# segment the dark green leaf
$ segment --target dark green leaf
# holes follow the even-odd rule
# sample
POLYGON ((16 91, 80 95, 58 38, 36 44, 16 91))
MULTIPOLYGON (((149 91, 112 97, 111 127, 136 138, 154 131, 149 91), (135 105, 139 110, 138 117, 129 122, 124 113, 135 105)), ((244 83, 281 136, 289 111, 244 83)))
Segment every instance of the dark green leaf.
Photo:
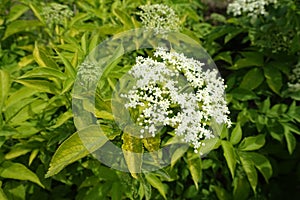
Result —
POLYGON ((262 70, 259 68, 254 68, 250 70, 249 70, 245 76, 244 76, 242 81, 240 85, 240 89, 241 88, 252 90, 258 87, 264 80, 264 76, 262 70))

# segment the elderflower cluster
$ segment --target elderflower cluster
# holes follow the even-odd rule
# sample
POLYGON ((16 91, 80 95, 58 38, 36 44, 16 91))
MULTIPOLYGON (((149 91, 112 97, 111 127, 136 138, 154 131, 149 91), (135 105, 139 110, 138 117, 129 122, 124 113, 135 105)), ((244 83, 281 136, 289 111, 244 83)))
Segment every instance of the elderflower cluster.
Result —
POLYGON ((159 47, 154 54, 154 57, 162 61, 159 61, 150 58, 136 57, 136 63, 129 72, 136 81, 135 86, 126 94, 121 94, 121 97, 125 98, 129 101, 125 105, 126 108, 136 109, 140 111, 137 121, 138 125, 142 127, 140 131, 140 137, 142 138, 149 135, 154 136, 157 134, 160 127, 167 126, 173 127, 176 135, 182 136, 184 141, 193 145, 195 152, 202 145, 201 140, 215 137, 209 127, 210 123, 213 119, 219 124, 224 123, 230 126, 231 122, 228 117, 229 111, 224 98, 224 91, 225 89, 224 80, 218 76, 218 70, 204 70, 202 66, 206 65, 195 59, 186 57, 185 55, 174 52, 169 52, 165 49, 159 47))
POLYGON ((164 34, 168 32, 175 31, 179 31, 180 23, 180 21, 174 10, 166 5, 160 4, 156 4, 152 5, 144 5, 139 7, 142 9, 142 12, 139 12, 140 17, 142 21, 143 26, 147 29, 151 29, 155 31, 156 34, 164 34))
POLYGON ((41 15, 45 18, 47 23, 50 24, 61 24, 64 22, 65 18, 69 18, 73 16, 73 12, 68 6, 56 3, 51 3, 48 5, 43 7, 41 15))
POLYGON ((289 76, 289 78, 290 82, 288 82, 288 86, 291 91, 296 92, 300 92, 300 65, 299 65, 295 67, 292 71, 293 74, 289 76))
POLYGON ((249 15, 247 16, 252 16, 252 17, 260 15, 267 15, 267 10, 266 12, 265 7, 273 3, 274 4, 278 3, 277 2, 277 0, 234 0, 233 2, 228 5, 227 10, 228 13, 233 13, 234 16, 236 16, 244 14, 244 13, 249 15))
POLYGON ((99 72, 100 68, 94 63, 88 60, 85 60, 80 66, 77 74, 80 78, 84 84, 86 84, 93 85, 97 83, 98 78, 97 74, 99 74, 99 72))

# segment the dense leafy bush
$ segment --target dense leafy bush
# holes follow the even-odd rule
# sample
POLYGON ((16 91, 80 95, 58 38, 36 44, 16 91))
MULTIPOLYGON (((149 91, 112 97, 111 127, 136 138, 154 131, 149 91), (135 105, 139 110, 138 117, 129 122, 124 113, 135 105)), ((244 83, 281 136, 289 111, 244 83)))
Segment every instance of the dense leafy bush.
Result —
MULTIPOLYGON (((231 128, 220 127, 221 136, 213 139, 213 145, 206 147, 207 155, 202 158, 190 148, 178 148, 172 157, 171 165, 160 170, 142 174, 128 173, 115 170, 102 164, 90 154, 80 139, 80 132, 94 133, 93 127, 77 131, 73 123, 72 90, 79 66, 96 46, 107 38, 124 31, 142 27, 139 6, 149 3, 154 4, 162 1, 108 1, 95 0, 73 1, 56 1, 2 0, 0 6, 0 111, 0 199, 248 199, 298 199, 300 188, 300 125, 300 95, 299 79, 300 21, 300 3, 296 0, 283 0, 267 6, 268 15, 249 16, 245 13, 238 16, 232 16, 220 8, 220 13, 212 13, 214 9, 206 4, 191 0, 163 1, 179 15, 180 31, 200 43, 208 52, 216 63, 227 86, 226 96, 233 124, 231 128)), ((111 66, 110 70, 101 82, 97 97, 96 116, 107 136, 125 148, 131 148, 131 144, 138 144, 121 131, 113 121, 107 93, 112 90, 116 82, 133 64, 137 55, 151 55, 152 52, 144 50, 133 53, 111 66)), ((148 148, 156 148, 170 137, 141 143, 148 148)), ((87 101, 86 110, 91 109, 87 101)))

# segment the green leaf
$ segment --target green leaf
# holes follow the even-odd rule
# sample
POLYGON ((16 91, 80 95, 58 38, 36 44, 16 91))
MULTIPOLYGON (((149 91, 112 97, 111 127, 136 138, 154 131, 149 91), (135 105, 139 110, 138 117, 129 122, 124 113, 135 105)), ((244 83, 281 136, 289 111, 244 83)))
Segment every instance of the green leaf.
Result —
POLYGON ((230 93, 235 99, 242 101, 246 101, 254 99, 257 99, 258 98, 255 93, 250 90, 243 88, 237 88, 233 89, 230 93))
POLYGON ((250 159, 251 159, 256 168, 258 169, 265 179, 268 184, 268 181, 271 177, 273 172, 272 171, 272 167, 269 161, 266 157, 261 154, 254 152, 249 152, 245 155, 250 159))
POLYGON ((1 187, 2 183, 0 180, 0 199, 3 200, 8 200, 7 196, 6 195, 2 189, 1 187))
POLYGON ((0 70, 0 112, 2 112, 2 109, 5 101, 8 95, 9 90, 10 86, 10 77, 8 73, 2 70, 0 70))
POLYGON ((13 93, 11 93, 6 102, 6 109, 8 109, 10 107, 14 106, 14 104, 16 104, 20 103, 20 101, 24 100, 24 99, 29 97, 37 93, 37 91, 27 87, 23 87, 19 89, 13 93))
POLYGON ((226 160, 227 164, 232 176, 233 179, 234 177, 235 170, 236 164, 236 156, 234 150, 234 148, 230 142, 226 141, 222 141, 221 144, 224 152, 224 156, 226 160))
POLYGON ((42 25, 39 21, 35 20, 16 20, 9 24, 8 24, 3 38, 1 39, 4 40, 10 36, 17 33, 22 32, 29 31, 37 27, 42 25))
POLYGON ((11 7, 6 23, 9 23, 17 19, 26 12, 29 8, 26 6, 22 4, 16 4, 12 7, 11 7))
POLYGON ((226 62, 230 64, 232 64, 231 52, 229 51, 225 52, 222 52, 217 55, 214 57, 214 61, 221 60, 226 62))
POLYGON ((237 123, 235 128, 233 130, 230 137, 230 142, 234 145, 239 143, 242 137, 242 131, 241 127, 239 123, 237 123))
POLYGON ((59 90, 56 88, 55 84, 49 81, 45 80, 18 80, 14 81, 17 82, 27 87, 40 92, 44 92, 52 94, 59 94, 59 90))
POLYGON ((132 26, 132 22, 130 18, 127 13, 126 13, 119 9, 115 8, 114 10, 113 8, 113 14, 121 21, 124 26, 128 28, 132 26))
POLYGON ((264 80, 264 76, 262 70, 259 68, 256 68, 249 70, 245 76, 244 76, 242 81, 240 85, 240 89, 241 88, 252 90, 258 87, 264 80))
POLYGON ((151 192, 152 194, 151 188, 151 184, 145 180, 146 179, 142 176, 140 176, 140 180, 139 178, 140 184, 139 191, 140 199, 144 199, 144 196, 146 200, 150 200, 151 198, 151 192))
POLYGON ((203 155, 207 154, 211 151, 215 149, 219 148, 219 147, 221 144, 221 140, 219 138, 215 137, 216 138, 206 139, 201 142, 205 144, 203 147, 203 145, 201 146, 199 151, 201 155, 203 155))
POLYGON ((250 151, 257 150, 264 146, 265 142, 265 135, 261 134, 260 135, 247 137, 243 139, 243 140, 240 144, 238 148, 240 149, 238 150, 246 151, 250 151))
POLYGON ((0 166, 0 177, 13 179, 22 180, 27 180, 35 183, 44 188, 43 184, 40 181, 37 175, 30 170, 25 166, 19 163, 15 163, 8 161, 4 161, 0 166))
POLYGON ((230 193, 223 188, 218 186, 212 185, 211 187, 215 192, 219 200, 231 200, 232 198, 230 193))
POLYGON ((158 190, 165 200, 166 198, 167 200, 166 195, 166 190, 164 185, 160 180, 159 178, 154 175, 150 173, 149 173, 145 174, 146 181, 147 180, 152 186, 158 190))
POLYGON ((73 117, 73 113, 69 110, 68 111, 62 114, 58 117, 56 122, 55 125, 54 125, 49 128, 53 128, 54 129, 59 127, 67 121, 73 117))
POLYGON ((287 144, 288 150, 290 155, 291 154, 292 154, 295 149, 296 145, 296 139, 292 133, 286 128, 284 126, 284 133, 287 144))
POLYGON ((247 157, 247 153, 239 152, 239 154, 242 166, 247 176, 249 182, 254 192, 255 193, 256 193, 256 189, 258 178, 257 174, 253 161, 247 157))
POLYGON ((74 80, 76 76, 76 72, 70 61, 66 58, 60 53, 57 50, 57 53, 60 58, 65 66, 65 73, 66 73, 68 77, 72 78, 74 80))
POLYGON ((171 160, 171 167, 175 167, 174 166, 179 159, 185 154, 189 147, 186 145, 181 145, 180 147, 176 149, 172 155, 171 160))
POLYGON ((270 89, 276 93, 276 94, 280 95, 280 90, 283 84, 282 81, 282 75, 280 71, 276 68, 272 66, 266 66, 262 69, 264 69, 264 74, 267 81, 267 83, 270 89))
POLYGON ((26 73, 20 77, 19 78, 19 79, 32 78, 43 78, 47 79, 52 78, 57 78, 61 80, 65 80, 67 78, 65 74, 58 70, 52 68, 46 67, 38 67, 26 73))
POLYGON ((247 200, 249 199, 250 187, 249 183, 246 178, 247 177, 241 176, 236 176, 233 181, 233 188, 234 186, 233 193, 233 200, 247 200))
POLYGON ((199 155, 191 152, 188 152, 187 157, 187 161, 188 167, 194 183, 197 190, 199 189, 198 182, 200 182, 202 175, 201 159, 199 155))
POLYGON ((35 43, 35 47, 33 52, 33 56, 35 60, 39 65, 39 66, 43 67, 47 67, 57 69, 59 69, 58 65, 56 63, 53 59, 46 55, 49 53, 47 53, 43 50, 38 47, 37 43, 35 43))
POLYGON ((253 67, 255 66, 262 67, 264 63, 263 56, 263 54, 256 52, 244 52, 242 53, 245 58, 240 59, 231 67, 228 69, 236 70, 248 67, 253 67))
POLYGON ((84 157, 98 149, 106 143, 107 139, 104 134, 100 130, 98 125, 92 125, 75 133, 62 143, 53 156, 50 163, 50 166, 46 175, 47 178, 54 175, 61 171, 65 167, 70 164, 84 157))
POLYGON ((141 172, 142 163, 143 145, 142 140, 134 136, 133 136, 129 133, 123 133, 122 139, 123 143, 122 145, 122 149, 125 159, 128 169, 133 177, 138 179, 137 174, 141 172))
POLYGON ((112 185, 111 192, 112 196, 111 194, 111 200, 118 200, 122 199, 122 186, 120 182, 113 182, 112 185))

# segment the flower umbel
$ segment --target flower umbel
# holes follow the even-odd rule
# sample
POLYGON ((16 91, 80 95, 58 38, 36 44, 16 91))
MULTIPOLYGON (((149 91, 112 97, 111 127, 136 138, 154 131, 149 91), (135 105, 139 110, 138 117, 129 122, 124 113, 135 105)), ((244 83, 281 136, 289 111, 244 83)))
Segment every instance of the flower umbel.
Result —
POLYGON ((140 17, 142 21, 143 26, 147 29, 152 29, 157 33, 164 34, 171 31, 179 31, 180 23, 179 19, 174 10, 167 6, 168 5, 159 4, 155 4, 153 5, 144 5, 139 7, 142 9, 142 12, 139 12, 140 17))
POLYGON ((121 97, 125 98, 129 101, 125 104, 125 108, 136 109, 140 111, 137 120, 138 125, 142 127, 140 133, 141 138, 145 137, 149 135, 154 136, 159 132, 159 128, 163 126, 168 126, 173 128, 176 135, 183 137, 184 141, 193 145, 195 152, 202 145, 201 140, 216 137, 208 127, 213 119, 219 124, 224 123, 230 126, 231 122, 228 117, 229 111, 224 98, 224 91, 225 89, 224 80, 218 76, 218 70, 204 70, 204 63, 175 52, 169 52, 165 49, 159 47, 153 55, 157 59, 138 57, 136 59, 136 63, 129 72, 136 81, 136 85, 125 94, 121 94, 121 97))
POLYGON ((56 3, 50 3, 50 4, 42 8, 42 12, 41 15, 45 18, 47 23, 50 24, 61 24, 64 22, 65 18, 69 18, 69 17, 73 16, 73 13, 68 6, 56 3))
POLYGON ((277 3, 277 0, 234 0, 233 2, 228 5, 227 10, 228 13, 233 13, 234 16, 242 15, 244 13, 249 15, 247 16, 251 16, 254 17, 260 15, 267 15, 267 10, 266 12, 265 7, 272 3, 275 4, 277 3))
POLYGON ((289 80, 288 85, 290 91, 295 92, 300 92, 300 66, 299 64, 292 70, 292 74, 289 76, 289 80))

